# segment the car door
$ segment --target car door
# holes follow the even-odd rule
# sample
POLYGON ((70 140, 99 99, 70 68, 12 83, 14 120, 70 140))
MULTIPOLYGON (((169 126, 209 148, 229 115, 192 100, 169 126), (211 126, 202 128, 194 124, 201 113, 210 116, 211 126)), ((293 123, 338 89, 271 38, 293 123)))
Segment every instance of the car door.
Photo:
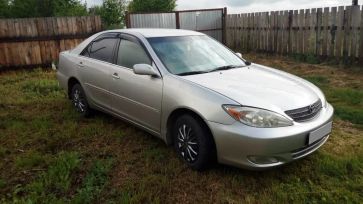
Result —
POLYGON ((102 108, 111 109, 112 104, 111 96, 109 92, 110 84, 110 77, 115 57, 114 53, 117 46, 119 42, 118 34, 114 33, 108 33, 100 36, 90 43, 86 49, 82 52, 78 66, 81 73, 80 75, 82 83, 88 98, 96 105, 102 108))
POLYGON ((160 131, 161 99, 162 101, 162 89, 163 83, 162 78, 158 77, 143 75, 138 75, 133 72, 133 65, 138 64, 148 64, 153 66, 156 71, 157 69, 145 48, 137 38, 129 35, 122 35, 118 50, 116 57, 116 66, 114 66, 112 76, 112 84, 110 87, 110 91, 112 95, 113 107, 116 112, 140 124, 153 131, 158 132, 160 131))

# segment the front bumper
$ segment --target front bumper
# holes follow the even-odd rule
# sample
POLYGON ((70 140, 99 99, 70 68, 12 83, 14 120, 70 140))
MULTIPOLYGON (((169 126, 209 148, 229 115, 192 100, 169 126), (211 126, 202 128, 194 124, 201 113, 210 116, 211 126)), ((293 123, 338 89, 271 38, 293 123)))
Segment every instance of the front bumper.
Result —
POLYGON ((208 124, 213 134, 216 145, 218 156, 218 161, 221 163, 235 166, 247 169, 263 169, 281 165, 304 157, 315 151, 325 143, 330 136, 326 135, 317 141, 309 145, 308 144, 308 139, 309 133, 320 128, 321 127, 332 121, 334 109, 330 104, 327 104, 313 120, 299 123, 294 122, 294 126, 274 128, 258 128, 247 126, 239 122, 236 122, 231 125, 226 125, 208 121, 208 124), (267 160, 271 160, 271 162, 257 162, 252 158, 264 158, 267 160))

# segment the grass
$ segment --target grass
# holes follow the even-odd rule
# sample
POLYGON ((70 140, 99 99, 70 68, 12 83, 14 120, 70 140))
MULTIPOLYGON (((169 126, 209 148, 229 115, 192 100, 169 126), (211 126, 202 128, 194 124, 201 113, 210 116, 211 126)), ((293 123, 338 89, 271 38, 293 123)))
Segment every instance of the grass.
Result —
POLYGON ((101 113, 87 119, 82 118, 74 111, 63 90, 58 87, 54 72, 41 70, 23 71, 0 73, 0 158, 0 203, 173 203, 177 202, 224 203, 363 203, 363 133, 362 118, 363 76, 361 72, 338 68, 322 64, 314 65, 297 62, 286 58, 246 54, 245 57, 251 61, 282 69, 305 78, 321 88, 335 108, 334 129, 329 141, 316 153, 306 158, 279 168, 261 172, 252 172, 222 165, 217 165, 207 172, 195 172, 187 168, 176 156, 171 147, 167 147, 164 143, 130 124, 101 113))

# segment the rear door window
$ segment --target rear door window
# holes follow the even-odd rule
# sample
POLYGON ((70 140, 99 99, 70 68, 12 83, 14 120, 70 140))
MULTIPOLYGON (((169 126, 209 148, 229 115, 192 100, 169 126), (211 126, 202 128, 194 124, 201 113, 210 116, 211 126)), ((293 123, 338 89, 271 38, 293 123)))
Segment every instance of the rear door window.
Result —
POLYGON ((116 38, 104 38, 99 40, 98 40, 91 43, 85 50, 82 54, 84 56, 86 56, 95 59, 111 63, 113 63, 113 52, 115 47, 118 42, 118 39, 116 38))

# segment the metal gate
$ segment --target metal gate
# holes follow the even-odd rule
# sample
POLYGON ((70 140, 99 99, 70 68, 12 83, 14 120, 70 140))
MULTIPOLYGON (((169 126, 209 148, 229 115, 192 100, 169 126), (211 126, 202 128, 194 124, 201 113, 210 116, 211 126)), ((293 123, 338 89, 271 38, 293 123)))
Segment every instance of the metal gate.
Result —
POLYGON ((167 28, 180 29, 193 30, 204 33, 216 39, 221 42, 225 43, 226 29, 226 24, 227 8, 218 8, 216 9, 188 10, 178 11, 163 13, 127 13, 126 18, 126 24, 127 28, 167 28))

